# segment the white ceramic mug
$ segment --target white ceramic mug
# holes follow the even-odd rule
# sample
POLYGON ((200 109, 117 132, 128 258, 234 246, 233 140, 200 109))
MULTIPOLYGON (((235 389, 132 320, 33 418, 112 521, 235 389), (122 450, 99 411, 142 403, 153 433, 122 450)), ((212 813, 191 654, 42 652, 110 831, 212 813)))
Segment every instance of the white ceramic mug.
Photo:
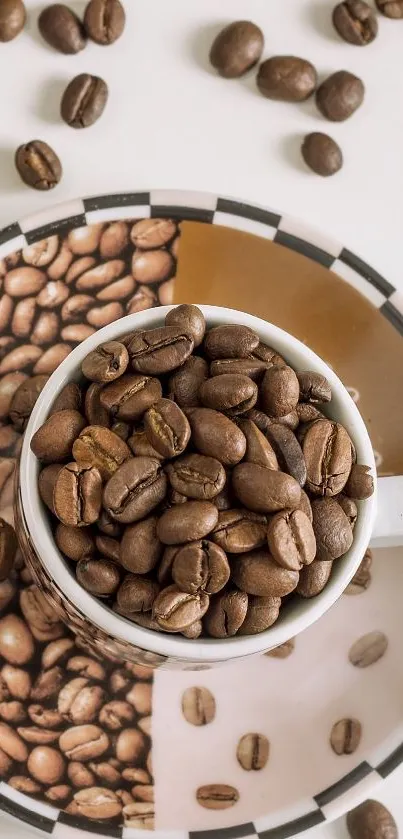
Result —
POLYGON ((273 347, 297 370, 313 370, 324 375, 330 382, 333 396, 328 413, 345 426, 356 448, 358 462, 369 466, 373 474, 375 490, 372 497, 358 504, 359 510, 352 547, 345 556, 335 562, 330 580, 321 594, 310 600, 296 598, 282 610, 277 624, 260 634, 223 640, 209 639, 189 640, 179 635, 165 634, 144 629, 113 612, 81 588, 55 544, 47 515, 38 493, 38 461, 31 451, 30 442, 35 431, 43 424, 56 397, 68 381, 80 379, 80 364, 87 354, 101 343, 119 338, 134 330, 152 328, 163 324, 166 313, 171 307, 162 307, 130 315, 103 328, 74 349, 53 374, 45 386, 35 406, 26 430, 20 461, 19 480, 19 496, 16 511, 18 521, 24 532, 22 547, 36 578, 66 622, 83 637, 91 638, 102 652, 156 665, 165 664, 181 667, 211 665, 263 652, 278 646, 305 629, 321 617, 341 595, 357 569, 369 544, 379 546, 403 544, 403 477, 377 479, 373 451, 365 425, 355 404, 337 376, 317 355, 297 339, 275 326, 251 315, 222 307, 200 306, 210 327, 225 323, 243 323, 255 331, 263 341, 273 347))

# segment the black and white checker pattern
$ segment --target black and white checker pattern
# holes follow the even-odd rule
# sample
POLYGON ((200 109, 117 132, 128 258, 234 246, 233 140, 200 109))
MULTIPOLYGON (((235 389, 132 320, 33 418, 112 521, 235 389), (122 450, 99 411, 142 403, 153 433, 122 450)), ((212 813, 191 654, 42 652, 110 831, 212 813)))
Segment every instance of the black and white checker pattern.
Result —
MULTIPOLYGON (((398 292, 385 278, 347 248, 292 218, 261 207, 207 193, 197 193, 186 191, 152 190, 147 192, 121 193, 79 200, 51 208, 0 230, 0 258, 31 243, 56 233, 61 234, 74 227, 122 218, 166 217, 231 227, 266 238, 297 252, 334 271, 370 301, 403 336, 403 293, 398 292)), ((374 767, 364 760, 352 771, 310 799, 296 806, 296 812, 275 826, 271 814, 251 822, 227 828, 202 831, 145 831, 108 824, 94 823, 63 812, 47 804, 33 799, 0 782, 0 811, 58 839, 94 839, 105 836, 123 839, 190 839, 286 839, 328 820, 333 820, 367 796, 374 783, 386 777, 403 762, 403 742, 393 752, 380 756, 374 767)))

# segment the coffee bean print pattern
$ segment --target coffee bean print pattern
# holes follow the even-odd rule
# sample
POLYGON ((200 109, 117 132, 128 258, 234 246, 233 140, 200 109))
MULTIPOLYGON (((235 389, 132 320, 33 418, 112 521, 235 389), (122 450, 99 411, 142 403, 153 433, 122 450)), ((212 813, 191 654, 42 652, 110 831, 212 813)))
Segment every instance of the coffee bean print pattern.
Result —
POLYGON ((214 720, 216 712, 216 705, 214 697, 208 689, 203 687, 191 687, 184 691, 182 698, 182 713, 188 723, 197 726, 204 726, 210 723, 214 720))
POLYGON ((330 736, 330 745, 336 755, 349 755, 354 753, 360 744, 362 733, 362 728, 361 724, 358 720, 346 718, 338 721, 333 725, 330 736))
POLYGON ((351 647, 349 653, 349 660, 353 666, 360 668, 366 668, 376 663, 386 652, 388 645, 388 640, 385 634, 380 631, 373 631, 359 638, 351 647))

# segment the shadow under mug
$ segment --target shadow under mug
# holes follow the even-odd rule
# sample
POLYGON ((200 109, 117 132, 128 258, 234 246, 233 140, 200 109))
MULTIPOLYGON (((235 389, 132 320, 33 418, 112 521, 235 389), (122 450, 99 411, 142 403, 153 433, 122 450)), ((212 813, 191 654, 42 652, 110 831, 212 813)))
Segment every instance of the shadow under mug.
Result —
POLYGON ((251 315, 224 307, 201 306, 209 328, 224 323, 242 323, 253 329, 264 342, 272 346, 297 370, 313 370, 324 375, 332 387, 331 417, 345 426, 356 448, 358 462, 369 466, 374 478, 375 491, 371 498, 358 503, 358 515, 352 548, 340 559, 335 561, 328 584, 318 596, 310 600, 296 598, 282 608, 278 621, 270 628, 259 635, 217 639, 206 638, 190 640, 178 635, 155 632, 141 627, 115 613, 81 587, 55 544, 48 517, 38 494, 39 463, 29 447, 32 436, 45 420, 56 397, 67 383, 81 378, 80 365, 86 355, 100 344, 121 337, 130 332, 162 325, 166 314, 172 307, 166 306, 130 315, 105 327, 76 347, 51 376, 37 401, 26 430, 20 459, 15 511, 21 549, 35 579, 59 615, 76 635, 99 653, 115 658, 121 658, 149 665, 183 669, 197 669, 213 666, 270 650, 295 636, 319 619, 341 595, 356 571, 368 546, 381 547, 403 545, 403 477, 376 478, 374 455, 366 428, 358 409, 338 377, 315 353, 295 338, 277 327, 251 315))

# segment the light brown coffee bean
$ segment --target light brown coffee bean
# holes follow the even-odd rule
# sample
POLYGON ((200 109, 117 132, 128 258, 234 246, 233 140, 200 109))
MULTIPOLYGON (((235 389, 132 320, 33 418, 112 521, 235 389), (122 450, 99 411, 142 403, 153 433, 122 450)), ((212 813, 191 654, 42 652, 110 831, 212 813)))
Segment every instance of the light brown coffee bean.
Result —
POLYGON ((32 750, 28 758, 27 765, 27 769, 34 778, 41 783, 48 784, 57 784, 61 779, 65 770, 65 763, 59 751, 48 746, 38 746, 32 750))
POLYGON ((303 449, 307 470, 307 485, 311 492, 317 495, 333 496, 342 491, 348 479, 352 464, 352 447, 350 439, 344 427, 329 420, 316 420, 308 429, 303 440, 303 449))
POLYGON ((34 376, 24 380, 15 392, 11 401, 9 409, 9 416, 14 426, 20 431, 25 430, 29 418, 37 399, 49 377, 46 374, 41 376, 34 376))
POLYGON ((107 428, 95 425, 90 425, 81 430, 75 440, 72 448, 73 456, 81 469, 90 469, 94 467, 99 470, 103 480, 108 480, 124 462, 130 458, 131 454, 130 450, 124 441, 113 432, 107 428))
POLYGON ((51 310, 60 306, 65 302, 69 295, 69 291, 64 282, 60 280, 48 282, 39 293, 36 299, 36 303, 42 308, 51 310))
POLYGON ((104 701, 105 693, 100 686, 90 685, 88 679, 82 677, 78 677, 66 683, 60 692, 58 698, 58 709, 64 718, 77 725, 94 721, 104 701))
POLYGON ((269 549, 273 557, 281 566, 298 572, 304 565, 308 565, 315 559, 316 551, 316 540, 312 525, 308 517, 300 509, 290 512, 286 511, 277 514, 270 519, 267 532, 267 538, 269 549))
POLYGON ((98 248, 104 227, 104 224, 100 223, 76 228, 70 231, 67 238, 67 242, 70 249, 74 254, 80 256, 92 253, 94 251, 98 248))
POLYGON ((283 597, 290 593, 296 588, 299 578, 299 573, 279 566, 265 550, 259 550, 254 552, 240 555, 232 567, 231 573, 232 579, 241 590, 251 594, 266 597, 283 597))
POLYGON ((113 700, 103 705, 99 713, 99 721, 102 726, 112 731, 118 731, 124 727, 130 725, 134 720, 135 713, 131 704, 126 701, 120 700, 113 700))
POLYGON ((242 768, 248 771, 252 770, 256 771, 264 768, 268 760, 269 754, 269 742, 266 736, 262 734, 253 733, 249 733, 242 736, 239 740, 236 753, 237 759, 242 768))
POLYGON ((162 542, 169 545, 195 541, 202 539, 212 531, 216 525, 218 520, 218 510, 211 502, 205 501, 188 501, 184 504, 175 506, 165 511, 160 518, 157 527, 157 534, 162 542))
POLYGON ((0 327, 2 331, 5 331, 10 321, 14 308, 14 302, 11 296, 4 293, 0 301, 0 327))
POLYGON ((48 788, 45 793, 45 798, 53 803, 58 804, 65 801, 71 794, 71 789, 69 785, 65 784, 59 784, 48 788))
POLYGON ((177 586, 173 585, 162 590, 153 603, 153 617, 161 628, 172 632, 180 631, 203 617, 207 610, 209 605, 209 598, 207 594, 203 592, 196 594, 183 593, 177 586))
POLYGON ((358 500, 364 500, 372 496, 374 489, 374 484, 373 477, 368 466, 357 464, 352 464, 350 475, 344 488, 344 493, 350 498, 358 500))
POLYGON ((152 688, 150 684, 145 682, 139 682, 134 684, 130 691, 127 693, 126 698, 129 703, 132 704, 139 715, 151 714, 152 710, 152 688))
POLYGON ((264 631, 274 624, 278 618, 281 605, 281 597, 267 597, 248 595, 248 608, 246 616, 241 626, 238 631, 239 635, 252 635, 264 631))
POLYGON ((102 344, 90 353, 83 361, 81 367, 84 376, 91 381, 99 383, 104 383, 113 381, 123 374, 129 362, 129 358, 127 350, 125 346, 119 342, 113 341, 108 343, 102 344))
POLYGON ((14 776, 8 779, 8 785, 13 788, 26 795, 39 795, 42 791, 42 786, 38 783, 32 779, 24 776, 14 776))
POLYGON ((217 545, 207 540, 202 540, 185 545, 179 549, 175 556, 172 568, 172 577, 174 581, 182 591, 195 594, 202 590, 210 595, 219 592, 228 582, 230 575, 230 567, 224 550, 217 545))
POLYGON ((76 282, 76 287, 78 291, 87 293, 96 291, 106 286, 111 282, 119 277, 123 272, 125 265, 124 261, 119 259, 114 259, 91 268, 81 273, 76 282))
POLYGON ((101 663, 92 658, 81 655, 74 656, 68 660, 66 667, 67 671, 73 672, 87 678, 104 682, 106 678, 105 669, 101 663))
POLYGON ((26 21, 26 11, 24 3, 20 0, 6 0, 2 4, 0 15, 0 42, 8 42, 14 39, 20 33, 24 26, 26 21))
POLYGON ((120 303, 116 302, 112 302, 102 306, 93 308, 88 311, 87 316, 87 320, 90 325, 96 329, 100 329, 112 322, 123 317, 124 312, 120 303))
POLYGON ((329 561, 323 561, 316 559, 308 566, 304 566, 301 571, 297 588, 297 593, 304 598, 309 598, 317 596, 325 587, 331 575, 333 562, 329 561))
POLYGON ((358 569, 354 575, 351 581, 345 589, 344 594, 351 595, 357 595, 362 593, 370 586, 372 578, 370 569, 372 565, 372 553, 370 549, 368 549, 365 554, 363 559, 358 569))
POLYGON ((32 683, 30 674, 21 667, 16 667, 10 664, 5 664, 2 668, 1 673, 2 682, 6 686, 8 694, 12 697, 17 700, 25 701, 28 697, 30 693, 32 683))
POLYGON ((140 762, 141 758, 143 758, 146 746, 146 741, 144 735, 140 731, 135 728, 124 728, 119 734, 116 741, 115 750, 116 756, 119 761, 131 764, 140 762))
POLYGON ((128 445, 135 456, 146 457, 163 461, 164 459, 160 453, 156 451, 150 443, 144 431, 137 431, 127 441, 128 445))
POLYGON ((59 746, 61 751, 69 760, 85 762, 99 758, 109 747, 109 738, 98 726, 91 724, 76 726, 69 728, 62 733, 59 740, 59 746))
POLYGON ((166 219, 151 218, 153 219, 143 219, 135 223, 132 228, 130 234, 131 240, 136 247, 142 250, 147 250, 164 246, 173 238, 177 231, 176 223, 172 220, 166 219))
POLYGON ((33 372, 49 372, 42 369, 38 369, 38 364, 41 360, 44 351, 39 347, 28 344, 24 344, 10 350, 5 354, 0 363, 0 375, 21 371, 34 365, 33 372))
POLYGON ((31 585, 20 592, 20 607, 32 633, 37 640, 42 641, 52 640, 58 638, 64 634, 64 628, 57 613, 40 589, 35 585, 31 585))
MULTIPOLYGON (((347 814, 347 826, 351 839, 398 839, 398 828, 394 818, 388 809, 380 802, 369 799, 358 806, 347 814)), ((389 3, 390 6, 396 6, 398 3, 389 3)), ((378 5, 380 5, 380 0, 378 0, 378 5)))
POLYGON ((81 412, 82 406, 82 393, 80 388, 75 382, 70 382, 64 386, 55 400, 52 405, 51 414, 56 413, 60 410, 75 410, 81 412))
POLYGON ((238 424, 246 439, 246 450, 244 460, 250 463, 255 463, 261 466, 264 466, 270 469, 277 470, 279 466, 276 454, 271 444, 265 435, 259 429, 255 423, 249 419, 239 419, 238 424))
POLYGON ((48 730, 54 728, 60 728, 63 723, 63 719, 59 712, 53 709, 44 708, 42 705, 35 704, 28 706, 28 714, 31 720, 38 729, 39 726, 48 730))
POLYGON ((12 297, 28 297, 39 293, 46 283, 46 274, 42 271, 33 267, 26 267, 22 266, 9 271, 6 275, 4 283, 4 289, 6 293, 12 297))
POLYGON ((74 54, 82 50, 86 44, 86 37, 82 23, 72 10, 63 4, 57 3, 46 7, 41 13, 38 19, 38 25, 40 33, 47 43, 56 50, 65 54, 74 54))
POLYGON ((239 799, 239 792, 235 787, 220 783, 216 783, 199 787, 196 792, 196 800, 204 808, 212 810, 220 810, 227 809, 235 805, 239 799))
POLYGON ((42 655, 42 665, 44 669, 48 669, 59 663, 61 663, 71 651, 74 646, 74 643, 71 638, 61 638, 51 642, 44 648, 42 655))
POLYGON ((31 448, 36 457, 42 462, 47 463, 61 462, 66 459, 71 455, 73 444, 76 438, 85 426, 85 421, 81 414, 76 411, 72 411, 66 410, 50 416, 40 428, 36 431, 31 440, 31 448))
POLYGON ((344 555, 351 546, 353 541, 353 531, 351 527, 350 522, 341 507, 334 498, 328 497, 312 502, 313 528, 316 540, 316 559, 324 561, 332 561, 344 555))
POLYGON ((84 18, 84 26, 89 37, 97 43, 103 45, 108 45, 114 43, 121 35, 124 29, 125 23, 125 10, 120 0, 90 0, 86 8, 84 18))
POLYGON ((388 645, 388 640, 385 634, 380 631, 373 631, 359 638, 351 647, 349 653, 349 659, 352 664, 359 668, 365 668, 377 662, 386 652, 388 645))
POLYGON ((12 759, 0 748, 0 777, 3 778, 7 776, 10 771, 12 767, 12 759))
POLYGON ((2 420, 8 417, 11 402, 15 393, 19 387, 28 378, 26 373, 13 372, 6 375, 4 375, 0 381, 0 419, 2 420))
POLYGON ((95 328, 89 326, 85 324, 72 324, 63 328, 60 333, 63 340, 79 343, 89 337, 95 333, 95 328))
POLYGON ((189 422, 184 414, 178 405, 170 400, 162 398, 155 402, 144 414, 144 429, 148 439, 151 444, 163 457, 170 458, 176 457, 183 453, 189 441, 191 433, 189 422))
POLYGON ((144 311, 155 306, 157 299, 153 290, 145 285, 140 285, 133 296, 126 305, 127 314, 133 314, 137 312, 144 311))
POLYGON ((119 564, 120 543, 116 540, 103 534, 97 534, 95 540, 97 550, 101 555, 104 558, 110 559, 115 563, 119 564))
POLYGON ((173 463, 169 464, 166 469, 172 487, 179 493, 187 497, 202 500, 209 500, 216 496, 223 489, 226 479, 225 471, 222 465, 217 459, 196 454, 191 454, 181 457, 173 463))
MULTIPOLYGON (((0 612, 5 610, 12 600, 16 592, 16 588, 14 580, 8 579, 0 583, 0 612)), ((1 690, 0 695, 1 697, 1 690)))
POLYGON ((360 744, 362 732, 362 728, 361 724, 358 720, 351 718, 346 718, 338 721, 333 725, 330 736, 330 746, 337 755, 349 754, 353 754, 357 749, 360 744))
POLYGON ((11 759, 21 763, 26 761, 28 757, 28 750, 22 738, 7 724, 3 722, 0 722, 0 734, 1 750, 11 759))
POLYGON ((22 251, 23 260, 28 264, 37 267, 43 267, 48 265, 55 257, 57 253, 59 245, 59 237, 55 235, 44 239, 31 245, 26 246, 22 251))
POLYGON ((163 546, 157 535, 157 530, 158 516, 151 516, 135 524, 127 526, 124 531, 120 544, 120 563, 127 570, 135 574, 142 574, 147 573, 153 569, 159 561, 163 550, 163 546))
POLYGON ((232 475, 232 485, 236 495, 243 505, 255 512, 262 513, 279 511, 286 508, 294 508, 298 506, 301 494, 300 486, 294 478, 282 472, 271 470, 253 463, 240 463, 234 469, 232 475))
POLYGON ((83 294, 77 294, 66 300, 61 310, 61 318, 63 323, 69 324, 80 321, 80 320, 94 304, 94 300, 91 296, 83 294))
POLYGON ((265 544, 266 540, 267 526, 267 520, 265 516, 260 516, 252 512, 245 510, 232 509, 227 511, 219 512, 218 521, 210 536, 213 541, 227 552, 231 554, 239 554, 250 551, 265 544))
POLYGON ((95 522, 98 518, 102 502, 102 479, 99 470, 93 467, 87 469, 79 466, 75 463, 69 463, 61 469, 56 479, 53 495, 54 509, 56 515, 62 523, 69 526, 78 527, 86 526, 95 522))
POLYGON ((92 787, 95 783, 95 777, 88 767, 84 763, 72 760, 67 764, 67 775, 74 787, 83 788, 92 787))
MULTIPOLYGON (((127 247, 129 240, 129 236, 128 225, 122 221, 111 222, 102 234, 99 246, 100 253, 103 260, 113 259, 120 255, 123 250, 127 247)), ((116 299, 114 296, 110 299, 116 299)))
POLYGON ((13 725, 18 725, 26 720, 26 711, 22 702, 17 700, 8 701, 0 702, 0 716, 4 722, 10 723, 13 725))
POLYGON ((73 255, 65 241, 64 241, 57 256, 47 269, 47 273, 50 280, 55 281, 65 278, 66 273, 73 259, 73 255))
MULTIPOLYGON (((70 353, 72 348, 70 344, 66 343, 59 343, 43 352, 42 349, 33 368, 33 374, 52 374, 54 371, 70 353)), ((32 349, 36 349, 33 346, 32 349)))
POLYGON ((61 687, 64 681, 64 673, 61 667, 55 666, 47 671, 39 674, 31 690, 31 699, 35 702, 40 702, 49 700, 52 697, 59 693, 61 687))
POLYGON ((133 255, 132 260, 132 274, 135 281, 139 283, 146 284, 167 280, 174 269, 174 261, 169 251, 161 250, 150 250, 148 251, 136 250, 133 255))
POLYGON ((118 588, 120 581, 120 576, 119 569, 115 562, 104 558, 95 559, 80 559, 76 568, 76 577, 81 586, 92 594, 98 596, 107 596, 113 594, 118 588))
POLYGON ((94 383, 89 386, 89 387, 85 395, 85 414, 88 421, 91 426, 101 426, 106 428, 110 428, 110 418, 107 410, 100 404, 100 395, 102 391, 102 385, 94 383))
POLYGON ((34 653, 34 645, 33 638, 26 624, 21 618, 14 614, 9 614, 0 619, 0 655, 8 662, 13 665, 22 665, 27 663, 32 657, 34 653))
POLYGON ((238 631, 242 625, 247 613, 248 603, 248 596, 245 592, 234 589, 230 589, 220 593, 211 599, 209 609, 203 620, 203 626, 208 636, 216 638, 224 638, 234 636, 238 631))

